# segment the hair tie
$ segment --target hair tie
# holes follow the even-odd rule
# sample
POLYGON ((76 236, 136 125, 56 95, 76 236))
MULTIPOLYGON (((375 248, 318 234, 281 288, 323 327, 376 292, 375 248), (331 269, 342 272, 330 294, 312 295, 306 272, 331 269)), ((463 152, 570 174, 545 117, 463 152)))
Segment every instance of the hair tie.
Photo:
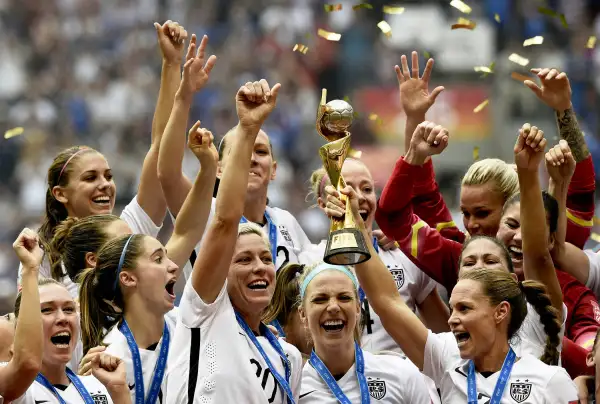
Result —
POLYGON ((62 168, 60 172, 58 177, 57 184, 59 184, 63 173, 65 170, 67 166, 76 155, 85 150, 88 150, 88 148, 84 147, 82 147, 70 156, 65 163, 62 168))
POLYGON ((121 253, 120 258, 117 269, 113 288, 114 292, 116 293, 118 287, 119 281, 119 276, 122 270, 122 269, 125 259, 128 246, 134 235, 135 234, 131 234, 127 240, 121 253))
POLYGON ((344 266, 327 264, 328 263, 321 263, 314 268, 305 278, 300 287, 300 295, 303 300, 305 293, 306 289, 310 282, 318 275, 322 272, 328 270, 334 270, 342 273, 349 277, 358 291, 359 287, 358 281, 355 275, 348 269, 344 266))

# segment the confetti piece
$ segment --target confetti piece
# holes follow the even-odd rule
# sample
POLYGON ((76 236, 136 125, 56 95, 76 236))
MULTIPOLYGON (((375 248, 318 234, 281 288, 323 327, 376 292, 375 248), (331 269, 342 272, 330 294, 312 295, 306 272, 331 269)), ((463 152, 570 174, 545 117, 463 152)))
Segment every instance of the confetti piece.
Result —
POLYGON ((564 28, 568 28, 568 26, 565 15, 564 14, 560 14, 559 18, 564 28))
POLYGON ((590 238, 595 241, 599 243, 600 243, 600 235, 597 233, 592 232, 590 238))
POLYGON ((543 7, 538 7, 538 12, 545 15, 552 17, 556 17, 557 15, 557 13, 553 10, 549 8, 543 7))
POLYGON ((431 58, 431 54, 427 51, 424 51, 423 54, 426 59, 427 59, 431 58))
POLYGON ((475 72, 479 72, 488 73, 488 74, 493 73, 492 69, 489 68, 491 67, 485 66, 475 66, 474 68, 475 72))
POLYGON ((595 47, 597 39, 595 36, 590 36, 588 39, 586 46, 588 49, 592 49, 595 47))
POLYGON ((13 137, 18 136, 24 133, 24 128, 22 127, 16 127, 11 129, 10 129, 5 132, 4 137, 5 139, 9 139, 13 137))
POLYGON ((405 8, 403 7, 383 6, 383 13, 388 14, 402 14, 405 10, 405 8))
POLYGON ((468 5, 463 2, 459 0, 452 0, 450 3, 450 5, 456 8, 462 12, 466 14, 470 14, 472 10, 468 5))
POLYGON ((508 57, 509 61, 513 62, 522 66, 526 66, 529 64, 529 60, 515 53, 513 53, 508 57))
POLYGON ((342 4, 326 4, 325 3, 324 8, 326 12, 331 12, 338 11, 342 10, 342 4))
POLYGON ((359 115, 357 111, 354 111, 353 114, 353 116, 355 119, 359 117, 359 115))
POLYGON ((475 161, 479 160, 479 154, 480 148, 477 146, 476 145, 473 149, 473 161, 475 161))
POLYGON ((350 103, 350 97, 346 95, 347 96, 344 96, 343 100, 349 103, 350 103))
POLYGON ((512 78, 518 81, 524 82, 526 80, 531 80, 532 78, 526 75, 521 74, 517 72, 512 72, 511 75, 512 78))
POLYGON ((392 36, 392 31, 391 27, 387 22, 382 20, 377 25, 385 35, 389 38, 392 36))
POLYGON ((373 7, 371 4, 367 3, 362 3, 352 6, 353 10, 366 9, 372 9, 373 7))
POLYGON ((298 51, 303 54, 306 54, 309 49, 308 47, 302 44, 296 44, 293 49, 293 51, 298 51))
POLYGON ((476 23, 470 20, 461 17, 456 24, 453 24, 451 28, 454 30, 455 29, 463 28, 467 29, 472 30, 476 27, 476 23))
POLYGON ((327 40, 334 41, 339 41, 341 38, 341 34, 327 31, 322 29, 318 29, 318 35, 323 38, 327 40))
POLYGON ((595 216, 593 218, 593 224, 595 225, 599 225, 600 223, 600 218, 599 218, 595 216))
POLYGON ((494 16, 494 18, 497 23, 501 23, 501 20, 499 14, 495 13, 494 16))
POLYGON ((473 111, 474 113, 478 113, 484 109, 489 103, 489 100, 487 99, 484 101, 476 107, 475 107, 473 111))
POLYGON ((544 39, 543 36, 537 36, 527 39, 523 42, 523 46, 525 47, 533 45, 539 45, 543 44, 544 39))

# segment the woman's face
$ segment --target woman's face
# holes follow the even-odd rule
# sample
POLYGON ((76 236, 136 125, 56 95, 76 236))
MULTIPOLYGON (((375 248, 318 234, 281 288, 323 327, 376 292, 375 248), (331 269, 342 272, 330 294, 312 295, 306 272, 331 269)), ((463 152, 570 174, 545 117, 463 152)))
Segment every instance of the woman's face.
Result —
POLYGON ((348 276, 336 270, 326 270, 317 275, 308 285, 300 311, 302 322, 307 325, 316 349, 325 350, 338 347, 342 343, 354 340, 354 332, 360 319, 360 305, 354 284, 348 276))
POLYGON ((459 265, 461 271, 466 270, 485 268, 488 269, 500 269, 508 272, 509 271, 504 252, 502 248, 493 242, 484 238, 471 240, 462 253, 459 265))
POLYGON ((228 293, 234 307, 246 313, 261 313, 269 304, 275 288, 275 268, 271 251, 261 235, 256 234, 239 235, 228 274, 228 293))
POLYGON ((507 208, 501 219, 500 225, 497 234, 497 238, 504 243, 510 254, 515 273, 521 280, 523 277, 523 263, 522 242, 520 224, 520 202, 516 202, 507 208))
POLYGON ((460 205, 463 216, 463 223, 465 228, 471 236, 480 235, 485 235, 495 237, 502 213, 502 209, 505 202, 501 193, 496 190, 492 181, 482 185, 463 185, 461 188, 460 205))
POLYGON ((116 187, 113 179, 112 172, 106 160, 102 154, 95 152, 83 152, 72 161, 68 163, 72 166, 69 175, 69 183, 64 187, 54 187, 53 192, 56 199, 64 205, 68 212, 69 216, 80 218, 98 214, 110 214, 114 208, 116 193, 116 187))
POLYGON ((459 281, 453 290, 450 299, 451 315, 448 321, 451 331, 455 335, 462 360, 480 358, 486 355, 494 344, 497 338, 503 338, 497 329, 497 325, 509 314, 509 306, 505 301, 495 307, 490 304, 488 297, 484 295, 480 282, 468 279, 459 281))
POLYGON ((44 338, 44 347, 43 362, 47 364, 58 365, 63 365, 67 363, 71 360, 72 353, 77 344, 79 336, 79 316, 77 311, 75 302, 66 288, 60 285, 53 284, 50 284, 39 287, 41 309, 44 338))

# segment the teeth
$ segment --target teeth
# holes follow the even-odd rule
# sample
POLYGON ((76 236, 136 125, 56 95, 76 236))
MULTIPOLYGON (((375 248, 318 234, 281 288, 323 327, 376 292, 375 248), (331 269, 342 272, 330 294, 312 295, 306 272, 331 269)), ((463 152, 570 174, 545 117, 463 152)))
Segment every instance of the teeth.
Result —
POLYGON ((68 332, 62 332, 55 334, 54 337, 64 336, 66 337, 70 337, 71 334, 68 332))
POLYGON ((248 286, 266 286, 268 282, 264 281, 258 280, 260 281, 255 281, 249 284, 251 285, 248 286))
POLYGON ((343 324, 342 320, 329 320, 324 323, 325 326, 336 326, 343 325, 343 324))
POLYGON ((510 246, 509 249, 509 251, 514 252, 520 254, 522 254, 522 249, 514 246, 510 246))
POLYGON ((110 202, 110 197, 106 196, 102 196, 93 199, 94 202, 110 202))

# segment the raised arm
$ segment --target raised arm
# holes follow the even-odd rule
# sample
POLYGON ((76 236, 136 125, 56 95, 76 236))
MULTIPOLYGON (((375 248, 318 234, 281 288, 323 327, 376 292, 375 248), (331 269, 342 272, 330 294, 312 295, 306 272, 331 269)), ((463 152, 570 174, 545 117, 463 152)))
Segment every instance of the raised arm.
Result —
POLYGON ((200 162, 201 168, 192 187, 176 219, 173 233, 166 246, 169 258, 178 265, 181 271, 193 250, 202 237, 210 212, 213 190, 216 177, 218 153, 213 143, 213 136, 211 132, 199 126, 201 121, 197 121, 190 131, 188 138, 188 146, 200 162))
POLYGON ((177 216, 192 186, 191 182, 183 173, 183 161, 185 149, 185 132, 194 95, 202 89, 208 81, 210 73, 216 62, 216 58, 213 54, 205 62, 205 54, 208 41, 208 36, 204 36, 198 47, 196 35, 192 35, 186 57, 186 63, 184 67, 183 76, 174 96, 174 104, 161 143, 158 161, 158 176, 170 211, 173 215, 177 216))
POLYGON ((13 245, 14 249, 18 256, 23 268, 21 298, 14 339, 13 357, 6 367, 0 367, 0 394, 7 403, 22 396, 30 386, 41 369, 43 350, 43 335, 38 282, 38 274, 43 255, 43 252, 40 247, 37 233, 27 228, 22 231, 13 245))
POLYGON ((525 279, 539 281, 547 287, 552 304, 558 311, 562 317, 562 309, 563 303, 562 292, 556 274, 549 248, 549 232, 540 183, 538 170, 544 155, 544 150, 547 142, 543 135, 543 131, 534 126, 524 124, 519 134, 514 150, 521 195, 520 212, 522 245, 523 253, 523 267, 525 279))
POLYGON ((252 153, 256 137, 263 123, 275 107, 278 93, 281 87, 279 83, 270 88, 269 84, 264 79, 259 82, 249 83, 240 88, 236 96, 236 107, 239 120, 235 134, 235 139, 230 148, 226 166, 221 179, 217 196, 214 217, 210 224, 207 234, 202 244, 193 270, 191 279, 193 287, 204 302, 208 304, 214 302, 225 282, 235 247, 239 222, 242 216, 245 202, 252 153))
POLYGON ((170 114, 176 89, 180 79, 180 70, 182 54, 187 33, 184 28, 175 22, 168 21, 161 26, 158 22, 154 24, 157 34, 159 46, 163 55, 160 88, 152 125, 151 146, 144 160, 137 196, 137 200, 140 205, 157 226, 162 224, 166 211, 166 201, 158 179, 157 170, 159 151, 162 136, 170 114))

